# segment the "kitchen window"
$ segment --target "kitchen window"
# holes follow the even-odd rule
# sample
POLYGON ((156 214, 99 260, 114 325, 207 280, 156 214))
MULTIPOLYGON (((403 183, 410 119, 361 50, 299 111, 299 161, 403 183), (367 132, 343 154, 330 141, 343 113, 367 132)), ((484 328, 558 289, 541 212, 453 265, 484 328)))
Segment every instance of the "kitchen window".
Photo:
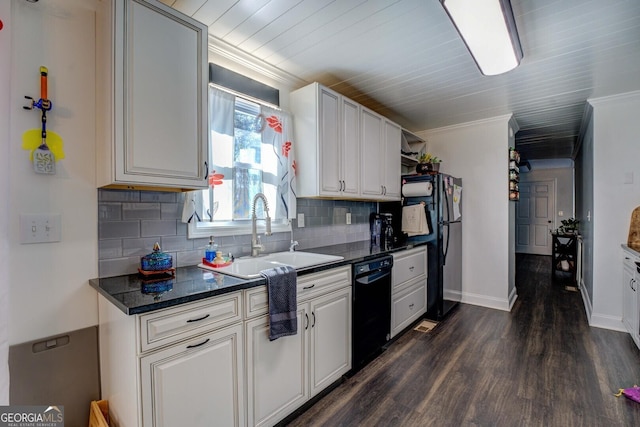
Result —
MULTIPOLYGON (((295 162, 291 137, 291 116, 287 112, 269 107, 218 88, 211 86, 209 92, 210 136, 209 189, 186 193, 182 220, 189 223, 188 232, 190 238, 244 234, 251 234, 252 201, 257 193, 262 193, 267 197, 273 232, 290 231, 290 219, 296 215, 295 183, 295 162)), ((255 208, 258 219, 266 217, 263 205, 260 201, 255 208)), ((259 233, 264 227, 264 221, 258 221, 259 233)))

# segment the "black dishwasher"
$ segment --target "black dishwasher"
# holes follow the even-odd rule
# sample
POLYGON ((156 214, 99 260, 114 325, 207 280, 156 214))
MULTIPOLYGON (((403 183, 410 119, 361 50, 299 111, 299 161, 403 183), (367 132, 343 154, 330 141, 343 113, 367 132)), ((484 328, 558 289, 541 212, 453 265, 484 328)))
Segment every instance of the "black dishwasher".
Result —
POLYGON ((352 352, 352 367, 354 372, 360 369, 383 351, 383 346, 390 340, 391 304, 391 270, 393 263, 392 256, 387 255, 360 263, 354 264, 353 271, 354 281, 353 285, 352 352))

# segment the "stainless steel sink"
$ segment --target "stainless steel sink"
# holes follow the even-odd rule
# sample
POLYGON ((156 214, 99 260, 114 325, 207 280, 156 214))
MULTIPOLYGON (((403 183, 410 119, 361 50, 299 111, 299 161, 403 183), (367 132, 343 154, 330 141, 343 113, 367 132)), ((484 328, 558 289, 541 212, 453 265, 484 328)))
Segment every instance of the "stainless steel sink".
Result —
POLYGON ((280 252, 268 254, 257 257, 245 257, 236 259, 230 266, 215 268, 200 264, 199 267, 213 270, 222 273, 245 279, 252 279, 260 277, 260 271, 283 265, 288 265, 298 269, 320 265, 344 259, 344 257, 306 252, 297 251, 293 252, 280 252))

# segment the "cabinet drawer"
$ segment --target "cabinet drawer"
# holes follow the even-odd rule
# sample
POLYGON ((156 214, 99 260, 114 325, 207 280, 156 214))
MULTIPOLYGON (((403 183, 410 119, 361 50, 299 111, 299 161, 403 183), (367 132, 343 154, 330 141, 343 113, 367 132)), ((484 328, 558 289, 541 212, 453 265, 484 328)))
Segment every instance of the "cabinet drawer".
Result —
POLYGON ((392 297, 391 318, 391 338, 396 335, 426 312, 426 284, 422 280, 418 280, 409 288, 404 292, 392 297))
POLYGON ((141 351, 143 352, 182 340, 210 330, 231 324, 242 319, 241 308, 241 291, 208 299, 203 301, 139 316, 140 323, 141 351))
POLYGON ((262 315, 268 312, 268 295, 266 286, 259 286, 244 291, 244 315, 246 319, 262 315))
MULTIPOLYGON (((347 266, 302 276, 297 278, 297 303, 303 302, 311 298, 328 293, 341 288, 351 286, 351 266, 347 266)), ((245 307, 245 318, 249 318, 264 314, 268 312, 268 295, 266 287, 261 286, 244 291, 245 293, 244 301, 245 307)))
POLYGON ((427 270, 426 247, 421 247, 400 252, 393 254, 394 259, 394 263, 392 271, 392 278, 394 287, 399 284, 426 274, 427 270))
POLYGON ((305 301, 309 299, 344 287, 351 286, 351 265, 302 276, 298 278, 297 289, 297 298, 298 302, 305 301))

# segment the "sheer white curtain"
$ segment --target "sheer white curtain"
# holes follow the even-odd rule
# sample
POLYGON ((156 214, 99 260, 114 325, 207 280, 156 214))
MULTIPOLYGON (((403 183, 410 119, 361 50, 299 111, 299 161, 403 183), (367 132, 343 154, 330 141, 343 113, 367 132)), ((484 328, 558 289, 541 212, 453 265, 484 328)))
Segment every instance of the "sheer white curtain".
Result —
POLYGON ((210 137, 209 186, 213 191, 195 191, 186 194, 182 220, 186 222, 210 221, 215 217, 220 221, 233 221, 237 219, 248 219, 251 200, 255 192, 263 191, 269 200, 272 218, 284 220, 296 218, 296 178, 295 145, 293 141, 293 121, 290 113, 281 110, 246 102, 232 94, 211 86, 209 92, 210 137), (246 147, 246 128, 241 131, 236 129, 236 111, 238 107, 244 112, 239 115, 246 118, 245 109, 248 105, 252 105, 255 122, 249 126, 258 140, 256 144, 246 147), (235 131, 245 132, 244 137, 236 138, 235 131), (252 150, 257 150, 261 153, 256 157, 252 150), (209 200, 213 193, 214 203, 209 200))
POLYGON ((276 158, 274 162, 275 168, 274 173, 278 180, 274 184, 277 190, 276 197, 276 213, 282 213, 282 217, 292 219, 296 218, 296 174, 295 145, 293 142, 293 123, 291 115, 287 112, 270 108, 266 106, 261 106, 261 113, 267 125, 263 127, 262 136, 262 141, 265 146, 271 146, 273 156, 276 158))
MULTIPOLYGON (((210 143, 213 141, 225 140, 231 146, 233 140, 234 126, 235 95, 210 86, 208 96, 209 105, 210 137, 210 143)), ((185 223, 193 221, 208 221, 212 219, 203 215, 203 205, 208 205, 208 200, 203 200, 205 199, 203 191, 197 190, 185 194, 185 201, 183 209, 182 220, 185 223)), ((215 178, 221 174, 231 178, 233 164, 223 165, 220 163, 229 163, 220 161, 216 166, 212 159, 214 157, 213 150, 210 149, 210 157, 207 162, 210 166, 209 174, 209 185, 211 186, 215 178)), ((214 212, 210 212, 211 216, 214 212)))

